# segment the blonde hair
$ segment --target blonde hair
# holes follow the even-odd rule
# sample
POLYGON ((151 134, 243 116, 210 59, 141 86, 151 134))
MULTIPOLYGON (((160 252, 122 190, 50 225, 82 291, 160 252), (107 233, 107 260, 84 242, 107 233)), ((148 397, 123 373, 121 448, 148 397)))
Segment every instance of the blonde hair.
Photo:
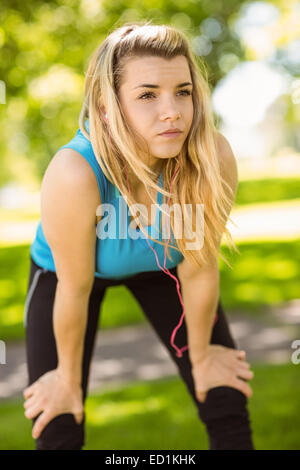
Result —
MULTIPOLYGON (((195 230, 196 204, 204 204, 204 243, 202 248, 194 250, 186 249, 186 243, 192 242, 183 234, 182 238, 176 238, 175 246, 171 247, 178 250, 192 263, 201 267, 208 264, 212 258, 220 256, 231 269, 230 264, 220 252, 220 241, 224 232, 231 245, 237 250, 230 233, 226 227, 227 216, 226 209, 230 209, 233 200, 225 194, 224 184, 232 194, 232 189, 221 176, 216 147, 217 130, 214 123, 207 72, 203 61, 193 55, 188 39, 183 32, 171 26, 150 24, 151 20, 141 22, 127 23, 111 32, 94 52, 91 57, 85 77, 84 88, 84 101, 79 118, 79 127, 84 136, 89 139, 98 162, 107 179, 116 186, 127 202, 131 213, 131 205, 136 203, 133 198, 124 178, 128 166, 145 186, 147 193, 150 187, 163 194, 163 203, 166 204, 166 199, 170 197, 175 207, 179 203, 183 215, 184 204, 190 204, 192 214, 188 212, 184 216, 184 226, 195 230), (160 188, 157 183, 157 175, 137 156, 142 155, 150 155, 147 142, 130 127, 122 111, 119 99, 119 89, 124 76, 124 67, 129 59, 137 57, 154 56, 169 59, 181 55, 185 56, 189 65, 193 86, 192 96, 194 107, 193 119, 189 133, 177 157, 164 160, 162 169, 164 188, 160 188), (172 192, 168 191, 173 173, 178 164, 181 164, 172 184, 172 192), (89 117, 89 134, 85 128, 85 119, 89 117), (109 120, 104 119, 103 107, 106 111, 109 120)), ((174 233, 174 221, 176 214, 172 211, 169 215, 168 225, 174 233)), ((155 242, 165 246, 167 243, 148 236, 155 242)), ((196 232, 196 242, 202 245, 200 234, 196 232)), ((168 249, 167 256, 172 259, 168 249)), ((145 233, 141 224, 140 229, 145 233)))

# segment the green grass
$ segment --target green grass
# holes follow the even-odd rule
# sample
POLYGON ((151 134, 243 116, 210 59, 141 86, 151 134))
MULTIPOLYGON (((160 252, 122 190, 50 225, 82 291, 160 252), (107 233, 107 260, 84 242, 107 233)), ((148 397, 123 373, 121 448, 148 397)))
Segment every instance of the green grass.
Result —
MULTIPOLYGON (((230 254, 227 247, 223 246, 223 252, 230 262, 234 269, 230 270, 221 259, 220 266, 221 277, 220 286, 221 298, 225 309, 229 309, 233 312, 245 310, 254 315, 259 315, 268 306, 300 297, 299 277, 300 265, 299 261, 300 245, 300 240, 291 241, 285 241, 240 243, 237 245, 242 255, 234 253, 230 254)), ((0 250, 0 306, 1 312, 0 323, 1 339, 5 341, 24 339, 23 315, 29 272, 29 245, 18 245, 6 247, 0 250)), ((99 320, 99 328, 105 329, 145 322, 146 320, 138 303, 125 285, 107 288, 101 308, 101 316, 99 320)))
POLYGON ((263 312, 265 308, 274 305, 300 297, 300 286, 299 282, 300 270, 300 240, 276 241, 246 242, 241 242, 237 244, 240 254, 234 253, 230 254, 226 246, 222 247, 223 253, 229 261, 233 268, 231 271, 221 259, 220 266, 221 277, 220 284, 221 298, 226 308, 232 311, 237 310, 246 310, 250 313, 258 315, 263 312))
MULTIPOLYGON (((158 450, 185 449, 195 450, 208 449, 208 437, 203 423, 198 417, 196 407, 181 378, 177 377, 162 380, 134 382, 120 387, 103 390, 88 396, 85 404, 86 416, 86 441, 85 450, 102 449, 127 450, 154 449, 158 450)), ((250 383, 254 394, 248 402, 248 406, 255 448, 263 450, 299 450, 300 409, 299 394, 300 380, 299 369, 300 365, 289 364, 277 365, 255 364, 250 365, 255 375, 250 383)), ((0 424, 0 450, 34 449, 34 442, 31 436, 32 422, 24 417, 23 400, 1 401, 0 408, 1 419, 0 424)))
POLYGON ((256 203, 257 202, 272 202, 277 201, 290 200, 299 198, 299 191, 300 183, 299 178, 291 178, 263 178, 255 180, 244 180, 239 182, 235 205, 236 206, 256 203))
MULTIPOLYGON (((29 245, 16 245, 3 248, 0 251, 0 312, 1 310, 0 322, 1 340, 7 341, 24 339, 23 315, 26 296, 30 265, 29 256, 29 245)), ((125 286, 117 286, 112 288, 107 289, 105 295, 101 308, 102 313, 101 324, 101 329, 118 327, 137 323, 145 321, 139 305, 135 299, 125 286)))

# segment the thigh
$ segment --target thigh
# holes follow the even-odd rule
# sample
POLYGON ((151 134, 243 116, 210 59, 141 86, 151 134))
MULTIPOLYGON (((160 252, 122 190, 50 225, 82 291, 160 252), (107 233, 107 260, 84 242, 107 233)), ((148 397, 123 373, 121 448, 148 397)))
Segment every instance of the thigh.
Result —
MULTIPOLYGON (((233 387, 221 386, 211 388, 208 392, 204 404, 198 401, 195 394, 191 362, 189 358, 188 350, 184 350, 182 357, 177 357, 176 352, 171 343, 171 337, 173 330, 178 324, 182 314, 182 308, 177 291, 175 279, 162 272, 154 272, 152 277, 143 278, 142 276, 127 281, 126 284, 140 304, 143 311, 157 335, 164 345, 177 367, 178 371, 184 382, 196 406, 200 418, 205 424, 210 435, 211 448, 221 448, 222 443, 215 444, 213 440, 216 433, 217 423, 224 422, 228 429, 238 416, 239 434, 247 433, 247 443, 243 443, 248 449, 252 446, 249 439, 250 432, 246 396, 241 392, 233 387)), ((213 327, 210 344, 218 344, 232 348, 237 348, 234 340, 220 300, 219 300, 216 311, 218 317, 213 327)), ((174 342, 178 348, 182 348, 188 344, 186 323, 183 321, 175 336, 174 342)), ((169 271, 178 278, 176 267, 169 271)))
MULTIPOLYGON (((24 321, 26 341, 26 352, 28 379, 28 387, 45 373, 56 368, 58 361, 55 337, 53 327, 53 310, 57 281, 56 273, 42 268, 35 264, 31 258, 31 262, 27 294, 24 312, 24 321)), ((36 449, 80 449, 84 444, 85 436, 84 436, 85 414, 82 423, 77 424, 73 413, 66 413, 57 416, 50 421, 36 441, 36 449)), ((85 335, 82 365, 82 378, 83 402, 86 398, 91 358, 97 329, 100 304, 106 290, 99 288, 99 284, 95 282, 90 297, 87 324, 85 335)), ((38 417, 32 419, 32 426, 38 417)))

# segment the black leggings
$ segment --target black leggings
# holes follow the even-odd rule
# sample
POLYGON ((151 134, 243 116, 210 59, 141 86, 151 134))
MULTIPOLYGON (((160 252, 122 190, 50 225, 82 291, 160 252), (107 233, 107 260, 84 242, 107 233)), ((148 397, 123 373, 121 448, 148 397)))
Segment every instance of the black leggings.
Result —
MULTIPOLYGON (((182 358, 177 357, 176 352, 170 342, 171 333, 180 320, 182 308, 177 292, 175 280, 160 270, 159 271, 143 272, 125 279, 117 280, 95 278, 89 301, 87 325, 85 334, 82 373, 83 404, 86 398, 89 372, 97 329, 101 303, 107 287, 123 284, 132 292, 157 335, 167 349, 196 406, 198 416, 205 425, 209 439, 210 450, 225 449, 234 449, 254 450, 246 396, 237 389, 227 386, 218 386, 209 390, 204 403, 200 403, 196 398, 188 350, 184 350, 182 358)), ((42 268, 30 258, 31 264, 24 315, 28 377, 28 386, 48 371, 56 368, 58 362, 52 317, 57 280, 56 273, 42 268)), ((85 445, 85 414, 81 424, 77 424, 72 413, 66 413, 57 416, 46 425, 39 438, 35 440, 36 450, 59 449, 71 450, 80 449, 85 445)), ((230 331, 220 300, 217 308, 218 318, 212 330, 211 343, 237 349, 230 331)), ((185 320, 176 333, 174 342, 180 349, 187 344, 187 334, 185 320)), ((169 270, 177 278, 177 267, 169 270)), ((37 415, 32 421, 32 427, 38 417, 37 415)))

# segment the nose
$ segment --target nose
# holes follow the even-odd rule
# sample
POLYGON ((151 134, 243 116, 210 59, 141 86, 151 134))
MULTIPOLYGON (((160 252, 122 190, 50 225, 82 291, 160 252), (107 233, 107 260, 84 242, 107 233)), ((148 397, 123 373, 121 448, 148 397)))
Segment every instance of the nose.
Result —
POLYGON ((169 119, 171 121, 177 120, 180 116, 180 112, 176 110, 172 111, 170 111, 161 115, 161 119, 164 120, 169 119))
POLYGON ((177 106, 171 99, 171 103, 167 107, 166 105, 167 111, 161 113, 161 119, 165 120, 166 119, 174 120, 178 119, 179 116, 180 118, 180 113, 178 109, 177 110, 177 106))

